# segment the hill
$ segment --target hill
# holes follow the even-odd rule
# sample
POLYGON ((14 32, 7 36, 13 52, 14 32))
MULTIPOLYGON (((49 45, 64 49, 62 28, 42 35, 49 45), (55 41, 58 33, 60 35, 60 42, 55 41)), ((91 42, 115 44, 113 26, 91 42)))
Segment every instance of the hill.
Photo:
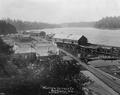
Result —
POLYGON ((116 17, 107 17, 103 18, 95 23, 95 27, 97 28, 104 29, 119 29, 120 27, 120 16, 116 17))
POLYGON ((55 24, 51 24, 39 22, 33 22, 27 21, 17 20, 5 19, 5 21, 15 26, 18 31, 28 30, 35 29, 39 29, 50 28, 54 28, 61 27, 59 25, 55 24))

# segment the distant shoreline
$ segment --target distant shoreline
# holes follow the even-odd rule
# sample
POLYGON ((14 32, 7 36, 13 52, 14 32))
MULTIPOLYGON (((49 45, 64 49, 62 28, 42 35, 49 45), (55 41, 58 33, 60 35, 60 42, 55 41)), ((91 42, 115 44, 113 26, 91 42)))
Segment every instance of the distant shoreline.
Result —
POLYGON ((94 28, 104 30, 120 30, 120 28, 98 28, 94 27, 94 28))

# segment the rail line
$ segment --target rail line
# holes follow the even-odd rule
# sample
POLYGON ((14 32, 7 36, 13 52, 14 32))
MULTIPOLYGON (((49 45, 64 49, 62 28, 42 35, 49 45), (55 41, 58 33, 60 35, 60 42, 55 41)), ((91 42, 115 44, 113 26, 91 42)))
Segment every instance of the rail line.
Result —
POLYGON ((79 64, 83 66, 84 67, 93 74, 106 84, 116 92, 120 94, 120 80, 116 78, 117 79, 111 78, 113 77, 107 76, 109 75, 104 72, 100 70, 95 68, 92 66, 87 65, 79 60, 78 58, 64 50, 60 48, 59 47, 60 51, 61 51, 70 56, 74 59, 79 62, 79 64), (117 81, 116 82, 116 80, 117 80, 117 81))

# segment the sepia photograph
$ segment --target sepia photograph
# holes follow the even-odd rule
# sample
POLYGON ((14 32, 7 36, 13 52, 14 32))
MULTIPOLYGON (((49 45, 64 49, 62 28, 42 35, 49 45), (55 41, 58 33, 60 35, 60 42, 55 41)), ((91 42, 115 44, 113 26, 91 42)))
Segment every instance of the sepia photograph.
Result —
POLYGON ((0 0, 0 95, 120 95, 120 0, 0 0))

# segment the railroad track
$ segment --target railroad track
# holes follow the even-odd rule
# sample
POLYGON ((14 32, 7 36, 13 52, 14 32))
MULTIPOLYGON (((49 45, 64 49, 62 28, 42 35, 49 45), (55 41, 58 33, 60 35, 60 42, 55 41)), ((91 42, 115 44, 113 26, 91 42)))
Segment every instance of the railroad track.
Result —
POLYGON ((60 50, 61 51, 72 57, 74 59, 79 62, 79 65, 82 65, 84 67, 98 78, 106 84, 116 92, 120 94, 120 79, 112 77, 108 74, 107 74, 104 72, 100 70, 95 68, 92 66, 87 65, 79 60, 78 58, 64 50, 59 48, 60 50))

